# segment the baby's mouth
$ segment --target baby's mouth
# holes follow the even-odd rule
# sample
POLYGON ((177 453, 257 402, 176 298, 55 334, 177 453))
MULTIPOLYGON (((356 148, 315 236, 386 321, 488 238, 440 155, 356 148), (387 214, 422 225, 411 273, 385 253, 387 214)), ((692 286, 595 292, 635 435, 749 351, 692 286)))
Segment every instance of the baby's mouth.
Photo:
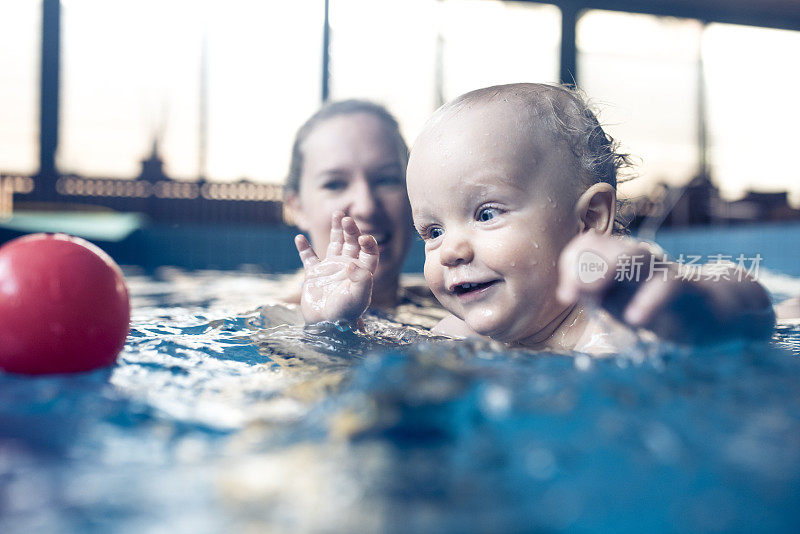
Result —
POLYGON ((493 285, 499 281, 497 280, 493 280, 491 281, 474 283, 470 282, 459 284, 453 287, 453 293, 458 296, 467 295, 476 293, 493 285))

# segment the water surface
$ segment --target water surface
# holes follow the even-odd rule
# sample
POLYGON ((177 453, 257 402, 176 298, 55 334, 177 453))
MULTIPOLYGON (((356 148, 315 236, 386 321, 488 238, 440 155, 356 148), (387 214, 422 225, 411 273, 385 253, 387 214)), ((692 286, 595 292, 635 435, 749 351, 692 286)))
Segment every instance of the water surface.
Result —
MULTIPOLYGON (((459 342, 437 339, 422 328, 431 318, 406 310, 401 322, 369 317, 367 336, 338 325, 301 327, 294 309, 274 303, 290 278, 237 272, 163 270, 156 276, 130 275, 134 304, 131 335, 116 367, 80 375, 33 378, 0 374, 0 532, 355 532, 463 532, 552 530, 603 531, 745 531, 798 532, 800 521, 800 324, 781 324, 770 344, 733 343, 693 350, 645 343, 613 358, 591 360, 584 356, 513 351, 487 342, 459 342)), ((797 289, 798 279, 769 273, 765 281, 779 299, 797 289)))

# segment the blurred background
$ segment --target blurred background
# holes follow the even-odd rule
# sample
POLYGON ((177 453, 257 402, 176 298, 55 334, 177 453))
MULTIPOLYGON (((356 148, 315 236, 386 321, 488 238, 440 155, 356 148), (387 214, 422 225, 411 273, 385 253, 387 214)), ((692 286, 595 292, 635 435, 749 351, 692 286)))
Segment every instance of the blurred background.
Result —
MULTIPOLYGON (((619 188, 630 201, 627 211, 633 230, 647 235, 662 227, 721 226, 775 222, 800 224, 800 169, 794 157, 800 145, 800 0, 554 0, 550 2, 466 0, 2 0, 0 12, 0 242, 31 231, 63 231, 88 238, 104 247, 121 263, 150 268, 168 264, 187 268, 237 268, 247 264, 272 273, 299 267, 291 241, 294 231, 283 223, 281 193, 295 130, 326 99, 366 98, 386 105, 398 118, 409 143, 413 141, 428 116, 442 103, 472 88, 519 81, 576 83, 594 102, 607 129, 638 161, 637 177, 619 188)), ((422 268, 419 246, 409 257, 409 270, 422 268)))

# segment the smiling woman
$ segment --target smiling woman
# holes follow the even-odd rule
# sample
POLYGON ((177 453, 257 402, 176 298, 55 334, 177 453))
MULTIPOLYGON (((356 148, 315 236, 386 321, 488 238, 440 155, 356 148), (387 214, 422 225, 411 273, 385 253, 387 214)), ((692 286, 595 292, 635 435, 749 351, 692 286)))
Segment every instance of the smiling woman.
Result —
MULTIPOLYGON (((412 229, 410 209, 405 187, 405 170, 408 158, 408 149, 394 117, 382 106, 362 100, 347 100, 328 104, 315 113, 298 131, 293 148, 289 174, 285 190, 285 201, 292 218, 299 228, 307 233, 316 255, 324 257, 330 241, 332 213, 341 212, 353 219, 361 231, 375 238, 380 258, 374 277, 373 307, 392 307, 398 302, 399 276, 411 242, 412 229)), ((299 293, 290 299, 299 302, 299 293)))

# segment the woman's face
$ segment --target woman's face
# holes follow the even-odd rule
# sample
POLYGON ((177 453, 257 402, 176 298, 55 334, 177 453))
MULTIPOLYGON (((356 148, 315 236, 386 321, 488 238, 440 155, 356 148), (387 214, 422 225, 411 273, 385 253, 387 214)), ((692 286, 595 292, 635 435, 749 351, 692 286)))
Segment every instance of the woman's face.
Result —
POLYGON ((369 113, 361 112, 330 117, 321 122, 315 127, 302 144, 303 164, 298 193, 287 195, 287 203, 299 228, 308 234, 313 248, 318 256, 324 256, 329 242, 331 214, 338 209, 354 218, 360 230, 374 236, 379 246, 380 261, 375 277, 376 285, 396 283, 409 247, 413 229, 404 178, 406 162, 401 154, 392 131, 381 119, 369 113))

